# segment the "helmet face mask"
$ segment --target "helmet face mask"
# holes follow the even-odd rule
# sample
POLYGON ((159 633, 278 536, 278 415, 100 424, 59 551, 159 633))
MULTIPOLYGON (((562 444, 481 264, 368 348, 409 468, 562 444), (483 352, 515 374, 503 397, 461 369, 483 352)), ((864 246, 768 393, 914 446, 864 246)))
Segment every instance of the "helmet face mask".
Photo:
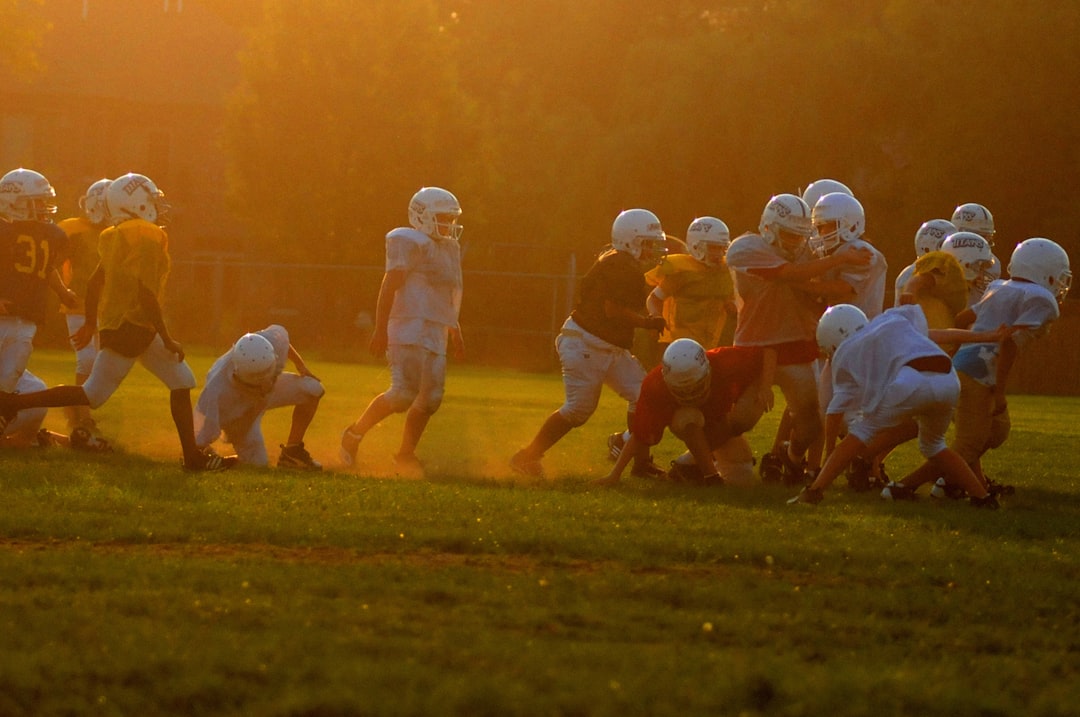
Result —
POLYGON ((868 319, 862 310, 852 304, 837 304, 827 309, 822 315, 818 323, 816 334, 819 349, 824 356, 831 358, 840 345, 848 338, 864 328, 868 323, 868 319))
POLYGON ((663 354, 661 365, 661 371, 665 384, 679 403, 684 406, 699 405, 708 395, 711 384, 711 369, 704 348, 693 339, 677 339, 670 344, 663 354))
POLYGON ((701 217, 693 221, 687 231, 686 240, 688 253, 696 259, 709 266, 720 266, 723 262, 727 249, 730 244, 730 233, 726 223, 714 217, 701 217))
POLYGON ((994 258, 989 245, 984 238, 973 232, 967 231, 959 231, 949 235, 941 245, 941 250, 954 256, 963 268, 964 275, 970 286, 979 291, 984 291, 994 278, 992 271, 994 263, 994 258))
POLYGON ((1014 279, 1022 279, 1039 285, 1051 292, 1059 302, 1064 300, 1071 286, 1072 275, 1068 255, 1061 246, 1049 239, 1038 237, 1028 239, 1018 244, 1013 252, 1008 269, 1010 276, 1014 279))
POLYGON ((56 193, 50 183, 42 174, 30 169, 18 168, 7 173, 0 180, 0 215, 11 221, 35 221, 50 222, 57 211, 55 201, 56 193))
POLYGON ((437 187, 424 187, 417 191, 409 201, 408 216, 410 226, 436 240, 460 240, 463 229, 458 220, 462 212, 459 201, 450 191, 437 187))
POLYGON ((651 211, 644 209, 629 209, 620 213, 613 222, 611 234, 611 245, 615 250, 629 254, 642 263, 655 263, 667 253, 667 238, 661 226, 659 218, 651 211))
POLYGON ((852 196, 838 191, 824 195, 814 206, 811 213, 811 220, 814 227, 814 237, 810 239, 810 245, 815 254, 821 257, 830 255, 844 243, 855 241, 861 237, 865 229, 865 215, 862 205, 852 196))
POLYGON ((809 208, 801 198, 790 194, 780 194, 771 198, 764 209, 759 226, 759 232, 766 242, 777 248, 788 258, 794 258, 803 248, 813 233, 813 227, 810 217, 811 213, 809 208))

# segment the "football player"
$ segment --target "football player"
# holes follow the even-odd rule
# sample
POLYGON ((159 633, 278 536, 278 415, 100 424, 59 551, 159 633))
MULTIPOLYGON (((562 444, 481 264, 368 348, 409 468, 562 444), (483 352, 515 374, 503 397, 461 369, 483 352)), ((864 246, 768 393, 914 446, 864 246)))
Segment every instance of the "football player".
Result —
POLYGON ((269 409, 286 406, 294 406, 288 441, 281 446, 277 467, 304 470, 321 470, 322 466, 311 457, 304 444, 304 437, 325 391, 320 381, 311 372, 293 345, 285 328, 275 324, 257 332, 245 334, 223 355, 213 363, 195 406, 194 420, 197 446, 207 448, 224 433, 225 440, 232 444, 240 463, 261 466, 268 466, 268 456, 261 428, 262 415, 269 409), (287 361, 292 361, 297 372, 284 372, 287 361))
MULTIPOLYGON (((112 179, 103 178, 92 183, 78 202, 82 214, 62 220, 58 225, 68 237, 68 248, 65 260, 61 266, 61 274, 65 283, 78 297, 85 297, 87 283, 98 262, 98 237, 108 223, 106 208, 106 191, 112 179)), ((75 349, 75 385, 82 385, 88 378, 99 348, 96 337, 80 349, 75 349)), ((97 428, 88 406, 68 406, 63 409, 70 432, 80 427, 89 430, 96 438, 97 428)), ((71 307, 61 305, 61 312, 65 314, 69 337, 73 336, 85 323, 85 301, 81 298, 71 307)))
POLYGON ((757 347, 723 347, 706 350, 694 340, 681 337, 666 348, 661 365, 651 370, 643 381, 626 447, 607 476, 595 482, 601 485, 613 485, 618 482, 631 456, 638 452, 640 446, 656 446, 667 428, 686 445, 691 460, 676 461, 669 475, 675 480, 685 480, 706 485, 748 485, 753 483, 753 455, 743 434, 755 426, 763 412, 772 408, 772 385, 776 354, 774 350, 757 347))
POLYGON ((168 208, 163 193, 148 177, 131 172, 111 182, 106 195, 109 216, 116 222, 99 236, 100 262, 87 282, 86 321, 72 338, 77 349, 87 345, 97 332, 101 349, 83 386, 59 386, 31 393, 0 397, 0 420, 9 419, 12 412, 23 408, 82 405, 97 409, 109 399, 138 360, 170 390, 170 410, 181 444, 184 468, 193 471, 217 471, 234 466, 236 456, 224 457, 196 446, 190 391, 197 384, 179 343, 172 338, 165 324, 161 304, 170 263, 167 234, 159 224, 168 208))
POLYGON ((778 353, 774 384, 779 386, 786 400, 786 414, 790 414, 791 429, 778 432, 772 451, 762 458, 762 479, 800 483, 804 481, 804 453, 821 435, 821 426, 814 363, 818 357, 818 348, 814 338, 823 298, 830 298, 852 290, 840 280, 822 280, 825 273, 843 266, 866 267, 873 261, 873 253, 860 246, 849 244, 823 257, 815 257, 807 245, 813 230, 810 209, 800 197, 788 193, 771 197, 763 210, 758 233, 747 233, 733 241, 727 252, 727 262, 733 274, 739 304, 734 345, 771 348, 778 353))
POLYGON ((370 343, 372 355, 385 356, 391 371, 391 386, 371 401, 358 419, 343 431, 339 453, 342 463, 348 467, 354 464, 359 445, 366 433, 389 415, 407 411, 400 448, 393 459, 400 474, 416 477, 423 475, 423 467, 414 452, 431 417, 440 407, 444 393, 448 342, 456 357, 464 356, 464 345, 459 325, 459 314, 462 296, 460 203, 452 193, 439 187, 424 187, 415 193, 408 206, 409 227, 396 228, 386 235, 386 265, 377 303, 374 331, 370 343))
MULTIPOLYGON (((971 492, 972 506, 997 508, 997 503, 956 452, 947 447, 945 437, 960 389, 950 358, 934 343, 922 309, 915 304, 892 308, 870 321, 857 306, 843 304, 830 307, 821 317, 816 332, 820 351, 830 359, 834 390, 827 411, 827 422, 846 425, 846 436, 828 456, 815 480, 787 502, 815 504, 822 500, 824 491, 858 454, 879 456, 910 436, 906 425, 910 419, 917 421, 920 452, 927 460, 922 469, 944 472, 971 492)), ((997 338, 1001 332, 978 334, 953 329, 933 337, 940 341, 946 333, 951 340, 982 340, 997 338)), ((882 498, 897 500, 913 498, 913 489, 902 483, 889 483, 882 491, 882 498)))
MULTIPOLYGON (((512 456, 510 464, 516 472, 535 477, 543 477, 542 456, 571 430, 584 424, 596 410, 603 386, 608 385, 628 402, 628 426, 632 426, 635 407, 646 371, 631 352, 635 327, 660 332, 667 326, 663 317, 650 317, 646 312, 645 300, 650 290, 643 274, 665 254, 666 239, 658 217, 649 210, 637 208, 621 211, 612 224, 611 249, 601 254, 582 279, 576 306, 564 323, 556 340, 556 346, 561 363, 565 397, 563 405, 548 417, 530 443, 512 456)), ((634 455, 633 472, 659 478, 665 472, 653 464, 646 450, 634 455)))
MULTIPOLYGON (((914 239, 915 253, 916 260, 928 253, 939 250, 946 237, 958 229, 950 221, 942 219, 932 219, 923 223, 916 232, 914 239)), ((915 274, 915 263, 913 262, 900 271, 894 283, 894 306, 898 306, 902 303, 901 299, 904 293, 904 289, 908 281, 915 274)))

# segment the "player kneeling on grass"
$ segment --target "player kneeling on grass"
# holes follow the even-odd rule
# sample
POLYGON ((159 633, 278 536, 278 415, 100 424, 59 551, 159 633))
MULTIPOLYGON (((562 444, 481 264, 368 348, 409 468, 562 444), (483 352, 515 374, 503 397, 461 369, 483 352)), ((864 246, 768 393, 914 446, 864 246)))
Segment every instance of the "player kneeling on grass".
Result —
POLYGON ((772 407, 772 385, 776 356, 774 350, 757 347, 721 347, 707 351, 693 339, 677 339, 665 350, 661 364, 648 373, 642 384, 628 442, 609 474, 596 482, 601 485, 614 485, 619 481, 624 469, 641 445, 651 446, 659 443, 666 427, 687 445, 688 453, 674 460, 669 478, 711 485, 753 483, 753 456, 743 433, 755 425, 763 413, 772 407))
MULTIPOLYGON (((824 490, 858 455, 878 455, 910 437, 909 421, 913 419, 918 427, 919 450, 930 465, 969 491, 972 506, 997 508, 997 503, 960 456, 946 445, 945 436, 960 393, 960 384, 949 357, 934 341, 997 341, 1006 331, 979 333, 953 329, 930 331, 923 310, 916 304, 889 309, 870 322, 856 306, 843 304, 828 308, 819 321, 817 336, 821 351, 831 359, 834 390, 825 421, 838 425, 847 418, 847 434, 829 455, 816 479, 788 502, 816 504, 822 500, 824 490)), ((914 492, 901 483, 891 482, 882 490, 882 498, 893 500, 914 499, 914 492)))
POLYGON ((320 470, 322 466, 306 450, 303 439, 325 391, 322 384, 310 371, 291 343, 286 329, 279 325, 272 325, 261 331, 243 335, 230 350, 216 360, 209 371, 205 385, 195 406, 194 416, 197 445, 205 449, 223 434, 236 451, 240 464, 268 466, 268 456, 261 429, 261 419, 266 410, 286 406, 294 406, 288 441, 282 445, 277 465, 282 468, 320 470), (284 372, 286 360, 292 361, 298 373, 284 372))

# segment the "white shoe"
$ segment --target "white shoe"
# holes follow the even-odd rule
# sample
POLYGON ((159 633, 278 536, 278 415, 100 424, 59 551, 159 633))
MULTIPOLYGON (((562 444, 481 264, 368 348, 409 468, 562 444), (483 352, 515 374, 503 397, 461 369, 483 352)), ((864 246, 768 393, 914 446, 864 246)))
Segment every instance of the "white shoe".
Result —
POLYGON ((352 432, 351 426, 346 428, 343 432, 339 449, 339 457, 342 464, 346 466, 352 466, 355 462, 356 456, 360 442, 364 435, 352 432))

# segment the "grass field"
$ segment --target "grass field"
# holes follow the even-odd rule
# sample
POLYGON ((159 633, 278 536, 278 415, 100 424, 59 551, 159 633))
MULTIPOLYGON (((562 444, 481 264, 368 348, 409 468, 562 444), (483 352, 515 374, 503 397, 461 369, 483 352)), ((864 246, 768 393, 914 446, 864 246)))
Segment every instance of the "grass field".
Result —
MULTIPOLYGON (((248 468, 211 476, 182 473, 165 391, 139 367, 97 418, 122 451, 109 457, 87 456, 60 450, 6 452, 0 464, 0 715, 1080 715, 1080 477, 1080 398, 1012 397, 1014 434, 986 463, 989 474, 1018 488, 997 513, 929 500, 895 505, 836 486, 818 508, 785 505, 789 487, 691 488, 629 478, 617 489, 595 489, 588 482, 606 472, 604 437, 622 424, 625 407, 609 394, 589 424, 567 437, 547 456, 548 481, 527 480, 511 474, 505 462, 562 400, 559 377, 453 366, 444 403, 420 448, 430 475, 423 481, 394 478, 390 459, 400 435, 401 419, 394 416, 364 440, 357 472, 332 469, 340 431, 388 381, 385 369, 309 361, 328 389, 307 444, 329 470, 317 475, 248 468)), ((68 354, 38 351, 30 367, 50 384, 69 380, 68 354)), ((279 411, 264 423, 273 456, 284 435, 289 413, 279 411)), ((894 477, 917 464, 917 455, 906 445, 888 461, 894 477)), ((776 429, 775 411, 750 436, 758 454, 776 429)), ((679 450, 670 436, 655 453, 663 465, 679 450)), ((201 377, 213 357, 189 357, 201 377)), ((46 424, 61 429, 59 411, 46 424)))

